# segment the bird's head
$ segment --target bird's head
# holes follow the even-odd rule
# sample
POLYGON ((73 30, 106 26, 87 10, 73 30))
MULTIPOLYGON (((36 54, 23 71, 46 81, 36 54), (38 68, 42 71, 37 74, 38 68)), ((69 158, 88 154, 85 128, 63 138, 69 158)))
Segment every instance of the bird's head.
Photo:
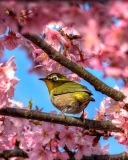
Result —
POLYGON ((68 83, 66 82, 71 81, 69 79, 62 75, 58 73, 53 73, 49 75, 45 78, 41 78, 38 80, 41 80, 45 82, 49 91, 50 94, 51 91, 52 90, 64 83, 68 83))

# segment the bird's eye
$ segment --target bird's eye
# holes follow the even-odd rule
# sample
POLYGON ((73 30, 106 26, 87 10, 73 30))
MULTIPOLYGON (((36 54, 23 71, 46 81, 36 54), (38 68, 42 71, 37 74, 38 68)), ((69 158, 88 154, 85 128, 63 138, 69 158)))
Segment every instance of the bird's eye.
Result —
POLYGON ((54 81, 58 81, 58 77, 57 76, 53 76, 55 77, 52 77, 53 82, 54 81))

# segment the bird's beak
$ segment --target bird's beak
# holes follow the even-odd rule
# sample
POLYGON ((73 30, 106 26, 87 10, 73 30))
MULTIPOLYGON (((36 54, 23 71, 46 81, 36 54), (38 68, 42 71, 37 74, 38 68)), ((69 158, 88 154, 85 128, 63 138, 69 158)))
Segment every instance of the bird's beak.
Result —
POLYGON ((46 81, 45 80, 47 79, 43 78, 39 78, 38 80, 46 81))

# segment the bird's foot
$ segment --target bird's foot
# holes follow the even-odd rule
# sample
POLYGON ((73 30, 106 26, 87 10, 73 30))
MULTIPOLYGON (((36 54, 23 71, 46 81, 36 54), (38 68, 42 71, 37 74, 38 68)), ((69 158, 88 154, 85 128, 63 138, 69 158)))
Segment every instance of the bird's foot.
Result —
POLYGON ((62 112, 60 112, 60 115, 64 116, 65 120, 66 119, 66 115, 62 112))
POLYGON ((80 119, 81 119, 84 124, 86 119, 87 119, 85 114, 84 111, 83 109, 82 114, 80 114, 80 119))
POLYGON ((61 110, 61 114, 63 114, 67 112, 71 107, 70 106, 66 106, 65 108, 61 110))
POLYGON ((66 106, 62 111, 61 109, 61 115, 64 115, 66 119, 65 113, 69 110, 70 106, 66 106))

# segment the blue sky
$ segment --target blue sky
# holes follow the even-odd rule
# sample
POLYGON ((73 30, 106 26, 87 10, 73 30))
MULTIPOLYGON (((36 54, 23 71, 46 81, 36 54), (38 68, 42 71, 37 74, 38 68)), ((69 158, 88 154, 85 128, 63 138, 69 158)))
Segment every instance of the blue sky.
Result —
MULTIPOLYGON (((57 113, 61 113, 52 105, 49 98, 49 94, 46 86, 44 82, 37 80, 42 77, 34 73, 28 73, 28 69, 30 68, 32 63, 27 57, 27 56, 24 49, 22 51, 20 47, 12 51, 5 50, 4 56, 2 60, 4 61, 9 59, 11 56, 15 56, 16 57, 15 61, 17 68, 17 72, 16 70, 15 76, 19 78, 20 79, 19 83, 15 86, 15 95, 13 99, 17 101, 23 102, 24 106, 27 106, 30 99, 31 97, 33 101, 33 109, 34 109, 36 105, 40 108, 43 108, 44 113, 45 112, 49 112, 53 110, 55 110, 59 112, 57 113)), ((107 97, 105 95, 97 91, 96 92, 93 86, 92 86, 87 82, 83 80, 82 79, 81 84, 86 85, 88 89, 92 91, 93 95, 94 99, 95 97, 96 102, 91 102, 85 110, 88 112, 89 118, 89 119, 93 119, 93 118, 95 114, 96 113, 95 108, 99 108, 100 104, 100 103, 104 97, 107 97)), ((118 144, 117 140, 113 139, 115 138, 110 138, 107 140, 103 140, 102 137, 100 141, 102 146, 103 146, 108 143, 110 143, 110 147, 109 150, 110 154, 116 154, 125 151, 125 146, 121 145, 118 144)), ((92 69, 88 69, 90 72, 110 86, 113 87, 116 85, 117 85, 121 88, 123 84, 122 80, 116 80, 110 77, 108 78, 102 78, 103 74, 103 72, 92 69)))

